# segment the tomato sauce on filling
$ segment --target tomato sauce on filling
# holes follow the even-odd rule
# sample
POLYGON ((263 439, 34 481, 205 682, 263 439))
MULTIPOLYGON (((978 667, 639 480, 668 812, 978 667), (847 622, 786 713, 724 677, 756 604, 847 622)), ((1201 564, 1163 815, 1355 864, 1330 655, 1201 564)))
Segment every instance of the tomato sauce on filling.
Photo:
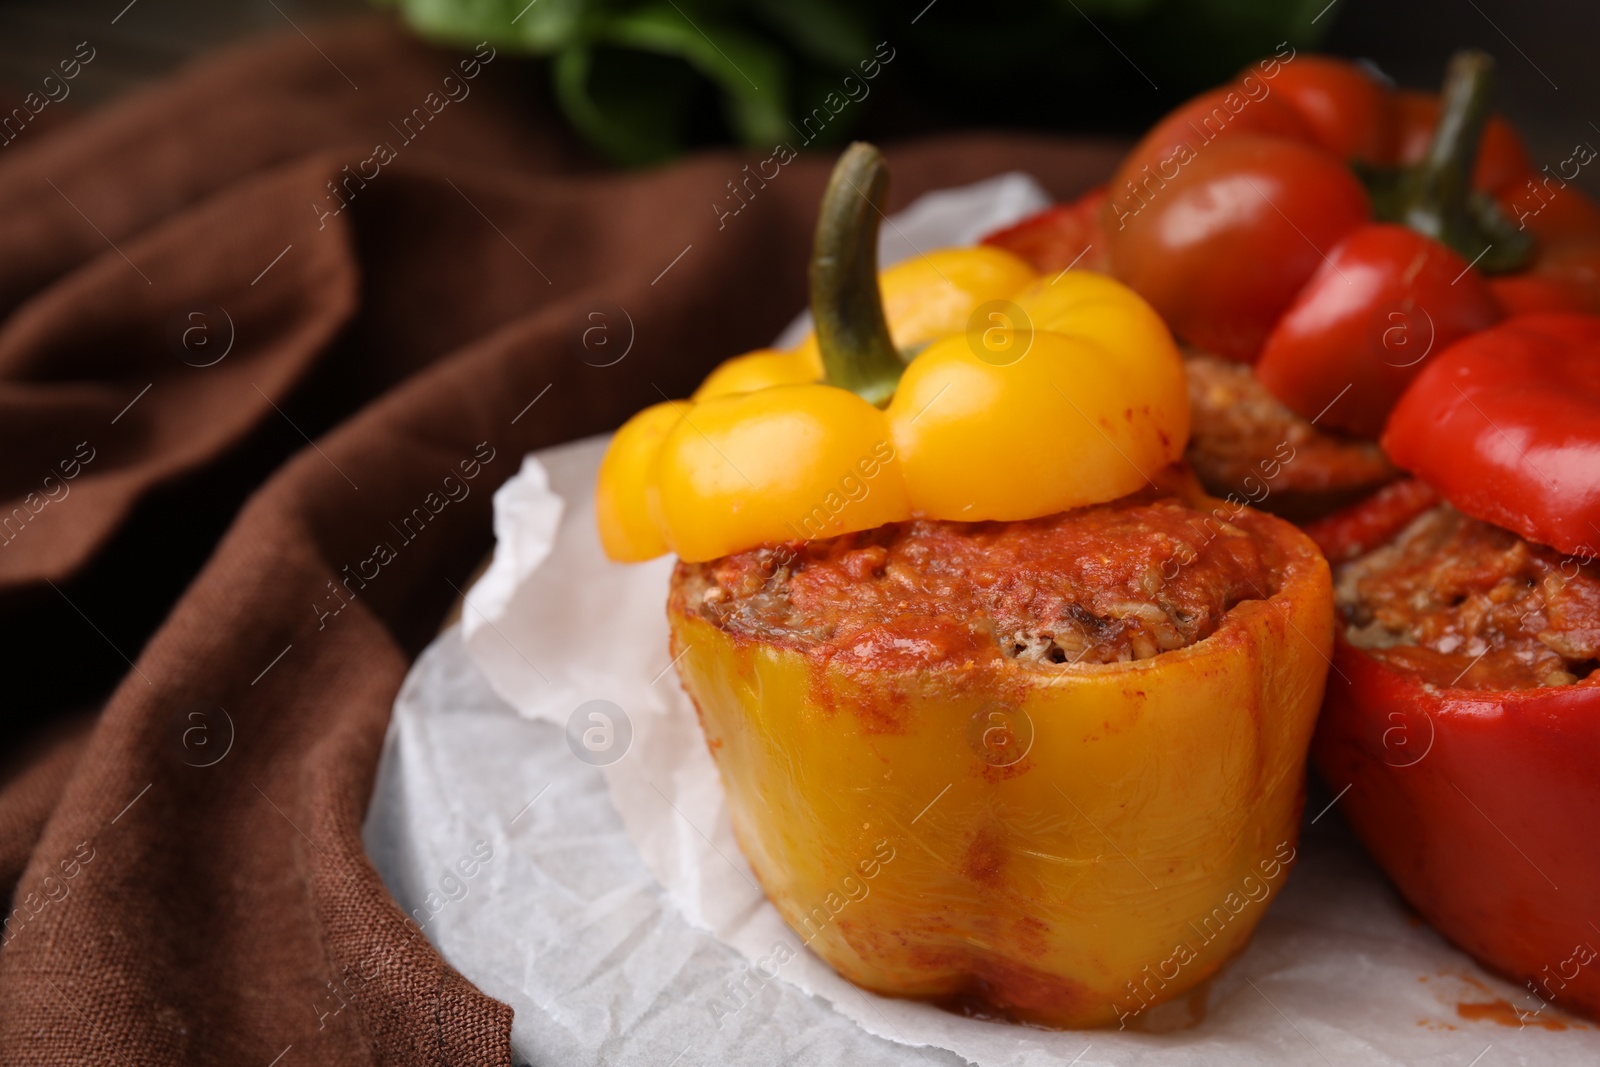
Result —
POLYGON ((1188 348, 1185 358, 1193 424, 1186 456, 1209 491, 1218 495, 1234 494, 1237 499, 1292 518, 1319 515, 1356 500, 1398 476, 1376 441, 1363 440, 1324 430, 1289 409, 1263 386, 1250 367, 1188 348))
POLYGON ((1284 564, 1268 517, 1238 507, 1205 512, 1151 491, 1114 502, 1032 520, 1004 522, 911 521, 825 540, 764 546, 707 563, 679 563, 673 589, 687 607, 730 632, 824 654, 866 668, 926 667, 1007 658, 1044 669, 1053 664, 1122 662, 1147 658, 1197 642, 1216 630, 1227 611, 1240 601, 1270 597, 1280 583, 1284 564))
POLYGON ((1391 542, 1335 570, 1335 599, 1346 621, 1348 640, 1369 653, 1436 686, 1495 691, 1600 682, 1595 663, 1600 654, 1600 569, 1590 558, 1569 556, 1527 541, 1506 529, 1462 515, 1447 504, 1425 511, 1391 542))

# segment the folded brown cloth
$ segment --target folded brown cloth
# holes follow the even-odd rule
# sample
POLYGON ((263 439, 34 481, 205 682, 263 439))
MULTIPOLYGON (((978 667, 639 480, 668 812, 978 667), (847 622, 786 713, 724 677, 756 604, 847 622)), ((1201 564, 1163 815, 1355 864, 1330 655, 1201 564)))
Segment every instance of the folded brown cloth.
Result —
MULTIPOLYGON (((0 883, 12 895, 0 953, 0 1062, 110 1064, 508 1064, 511 1014, 445 963, 393 902, 361 849, 360 830, 392 701, 406 671, 491 543, 490 495, 528 451, 610 428, 647 403, 685 394, 715 361, 767 341, 803 302, 804 258, 828 156, 713 153, 636 176, 606 173, 542 111, 536 78, 504 54, 432 51, 377 19, 297 32, 208 60, 159 87, 54 130, 23 129, 0 153, 0 623, 6 667, 6 759, 0 762, 0 883)), ((889 147, 898 206, 919 193, 1019 167, 1067 196, 1109 171, 1111 149, 1011 136, 968 136, 889 147)))

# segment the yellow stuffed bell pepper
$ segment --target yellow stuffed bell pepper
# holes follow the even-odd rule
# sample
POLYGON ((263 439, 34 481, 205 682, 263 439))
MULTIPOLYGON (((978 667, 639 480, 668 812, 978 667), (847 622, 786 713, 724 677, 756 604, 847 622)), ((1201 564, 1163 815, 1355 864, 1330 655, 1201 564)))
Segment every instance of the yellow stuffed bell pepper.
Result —
POLYGON ((831 536, 919 516, 957 520, 1028 518, 1123 496, 1180 455, 1188 434, 1188 401, 1180 358, 1166 328, 1141 297, 1107 277, 1080 271, 1043 279, 1013 255, 994 248, 950 249, 919 257, 886 272, 881 300, 875 273, 877 210, 887 175, 874 149, 847 151, 824 204, 812 270, 812 309, 818 332, 792 353, 764 350, 738 357, 717 368, 689 402, 673 401, 647 408, 620 429, 602 467, 597 489, 601 538, 612 559, 635 562, 671 552, 691 562, 713 559, 760 543, 831 536))
POLYGON ((1306 750, 1325 679, 1333 618, 1327 564, 1305 536, 1273 517, 1207 498, 1178 464, 1189 430, 1182 364, 1162 323, 1138 297, 1109 279, 1077 272, 1042 279, 995 250, 937 252, 877 282, 873 252, 887 172, 873 148, 847 150, 824 199, 811 271, 815 336, 793 352, 757 352, 722 365, 692 401, 654 406, 619 430, 599 472, 598 511, 604 547, 619 561, 678 553, 668 604, 674 658, 720 772, 738 842, 768 895, 801 942, 861 987, 1053 1026, 1126 1025, 1214 973, 1247 940, 1294 859, 1306 750))

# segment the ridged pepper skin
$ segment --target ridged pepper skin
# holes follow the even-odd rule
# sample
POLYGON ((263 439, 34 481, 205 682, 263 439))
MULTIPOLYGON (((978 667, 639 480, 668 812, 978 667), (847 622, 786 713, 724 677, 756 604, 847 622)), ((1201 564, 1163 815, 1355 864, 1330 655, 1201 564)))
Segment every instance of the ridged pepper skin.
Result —
POLYGON ((817 383, 824 377, 821 362, 813 341, 812 348, 789 351, 761 349, 724 361, 703 381, 691 398, 695 404, 719 396, 735 395, 777 385, 817 383))
POLYGON ((1181 454, 1189 433, 1189 408, 1182 360, 1164 324, 1147 304, 1127 287, 1102 275, 1076 270, 1045 280, 1002 249, 942 249, 882 272, 886 318, 897 344, 914 351, 894 394, 880 409, 844 389, 824 383, 814 334, 792 352, 761 350, 735 357, 716 368, 689 402, 669 401, 643 410, 619 430, 598 474, 597 506, 601 539, 611 559, 633 563, 672 551, 687 560, 704 561, 769 542, 836 535, 918 516, 957 520, 1030 518, 1126 495, 1181 454), (864 484, 859 473, 872 460, 871 490, 851 495, 864 484), (1007 456, 1032 456, 1028 465, 1004 461, 1007 456))
MULTIPOLYGON (((1335 638, 1334 665, 1312 752, 1317 770, 1334 791, 1345 790, 1339 804, 1357 835, 1409 903, 1434 927, 1484 964, 1522 983, 1541 1000, 1600 1019, 1600 855, 1593 841, 1600 822, 1600 684, 1575 685, 1496 692, 1440 688, 1422 683, 1349 644, 1341 631, 1335 638)), ((1384 543, 1439 498, 1421 482, 1405 482, 1310 529, 1331 559, 1345 560, 1384 543)))
POLYGON ((669 400, 641 412, 618 429, 595 482, 600 541, 612 560, 633 563, 672 551, 686 561, 706 561, 769 543, 826 538, 917 517, 966 521, 1034 518, 1127 495, 1181 455, 1191 429, 1184 366, 1165 324, 1135 292, 1107 277, 1063 269, 1047 282, 1018 256, 997 247, 932 250, 878 272, 878 226, 888 185, 888 168, 876 148, 857 142, 841 154, 820 205, 810 268, 812 332, 792 351, 762 349, 724 361, 686 402, 669 400))
POLYGON ((1040 670, 1002 659, 995 665, 955 662, 932 670, 876 669, 855 673, 814 653, 726 630, 689 606, 685 583, 676 578, 668 607, 673 653, 721 775, 737 839, 766 893, 801 940, 847 979, 881 994, 951 1003, 1051 1027, 1125 1026, 1149 1006, 1191 990, 1240 950, 1288 875, 1304 796, 1304 762, 1328 666, 1333 608, 1327 564, 1301 532, 1275 519, 1267 527, 1288 564, 1272 597, 1236 605, 1215 633, 1194 645, 1141 661, 1040 670))

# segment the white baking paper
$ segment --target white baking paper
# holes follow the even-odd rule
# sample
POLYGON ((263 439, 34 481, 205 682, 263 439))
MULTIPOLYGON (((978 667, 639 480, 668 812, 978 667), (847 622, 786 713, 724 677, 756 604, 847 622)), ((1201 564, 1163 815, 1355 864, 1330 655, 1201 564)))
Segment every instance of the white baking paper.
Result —
MULTIPOLYGON (((760 893, 733 839, 715 769, 668 658, 664 605, 670 561, 627 566, 605 560, 594 533, 592 480, 606 441, 595 438, 539 453, 495 495, 496 563, 467 594, 462 627, 447 632, 420 658, 398 700, 366 829, 368 849, 397 898, 463 975, 515 1007, 514 1043, 529 1062, 570 1064, 903 1063, 1008 1065, 1391 1064, 1435 1065, 1588 1064, 1600 1057, 1600 1034, 1546 1007, 1522 1027, 1464 1018, 1457 1005, 1499 1001, 1531 1012, 1541 1006, 1530 994, 1485 973, 1411 916, 1332 812, 1310 811, 1297 865, 1246 951, 1212 982, 1198 1006, 1170 1005, 1145 1013, 1142 1031, 1054 1032, 960 1017, 929 1006, 863 994, 803 948, 760 893), (476 848, 495 853, 473 880, 442 880, 456 860, 476 848)), ((944 238, 902 225, 906 241, 928 248, 972 239, 972 232, 944 238)), ((1018 215, 1037 206, 1006 178, 1018 215)))

